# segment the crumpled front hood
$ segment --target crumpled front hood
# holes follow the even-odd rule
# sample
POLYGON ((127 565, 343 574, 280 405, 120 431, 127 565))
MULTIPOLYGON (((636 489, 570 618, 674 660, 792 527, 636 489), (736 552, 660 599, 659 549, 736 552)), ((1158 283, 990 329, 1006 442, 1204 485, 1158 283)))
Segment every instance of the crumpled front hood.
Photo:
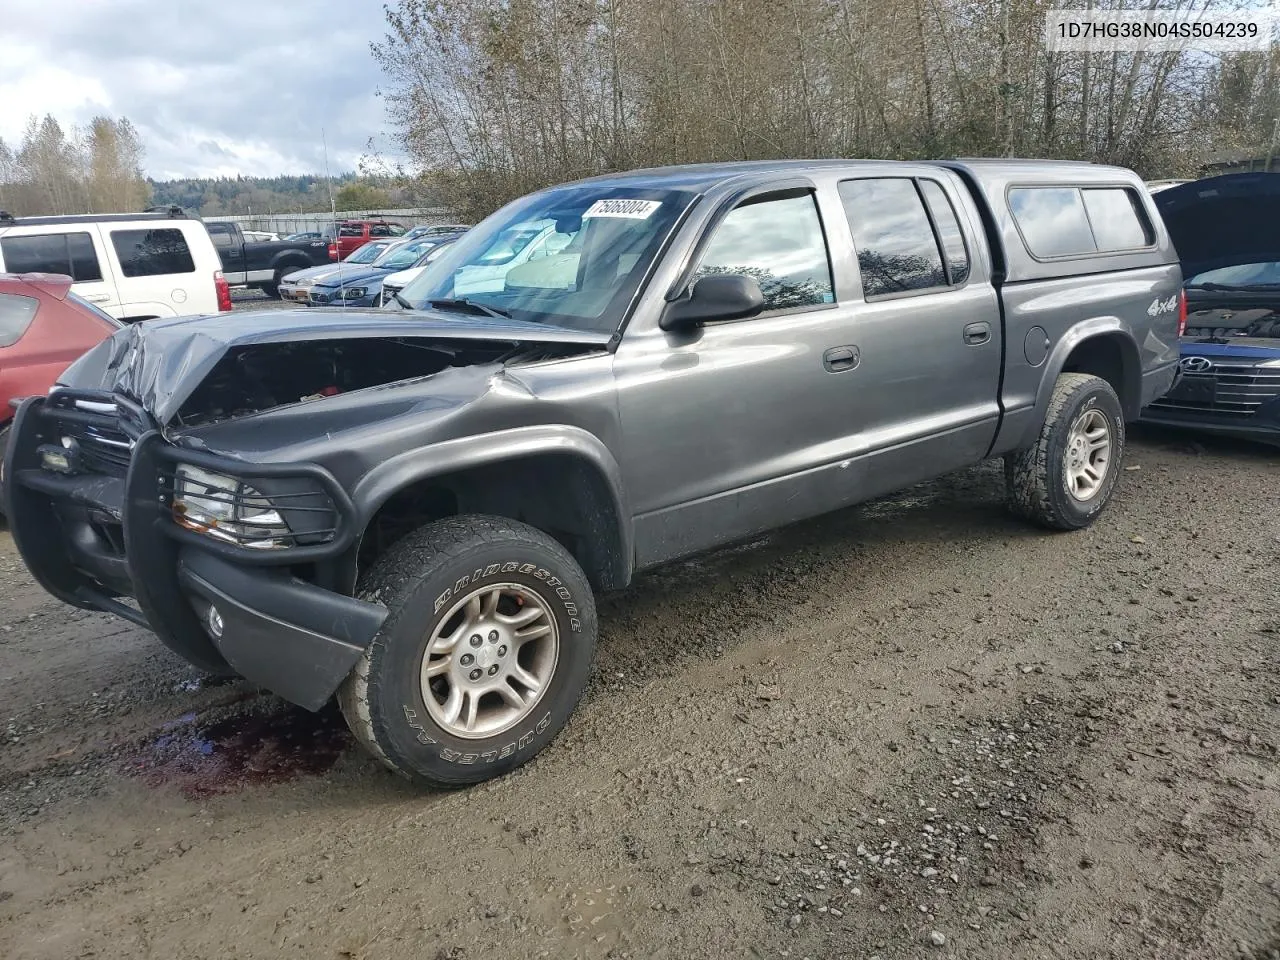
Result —
POLYGON ((1162 217, 1181 260, 1184 279, 1209 270, 1241 264, 1280 261, 1280 173, 1241 173, 1197 180, 1157 192, 1151 196, 1162 217))
POLYGON ((118 392, 141 404, 162 426, 172 420, 182 405, 231 348, 262 344, 372 338, 427 339, 434 341, 480 341, 510 343, 513 347, 530 344, 574 344, 605 348, 611 335, 506 319, 405 311, 391 313, 381 310, 318 311, 302 308, 153 320, 124 327, 73 363, 58 381, 62 386, 118 392))

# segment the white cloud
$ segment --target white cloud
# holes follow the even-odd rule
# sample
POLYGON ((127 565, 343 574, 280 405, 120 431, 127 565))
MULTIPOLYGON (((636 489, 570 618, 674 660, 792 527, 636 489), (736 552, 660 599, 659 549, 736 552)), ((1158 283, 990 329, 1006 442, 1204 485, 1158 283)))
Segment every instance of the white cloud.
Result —
POLYGON ((321 130, 328 142, 329 167, 335 172, 353 169, 373 137, 386 150, 385 114, 376 93, 381 76, 368 47, 386 34, 382 8, 378 0, 310 0, 305 4, 283 4, 251 0, 225 0, 201 5, 161 0, 4 0, 5 54, 0 59, 0 137, 15 146, 30 115, 52 113, 66 126, 84 123, 99 112, 128 117, 139 129, 147 151, 146 172, 155 177, 322 172, 324 161, 321 130))

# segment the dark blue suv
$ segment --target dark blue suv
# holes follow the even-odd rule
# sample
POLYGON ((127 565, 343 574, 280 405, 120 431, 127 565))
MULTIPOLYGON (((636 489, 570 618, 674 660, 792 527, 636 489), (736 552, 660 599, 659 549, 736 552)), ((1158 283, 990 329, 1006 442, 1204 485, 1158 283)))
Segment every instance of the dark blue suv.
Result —
POLYGON ((1171 426, 1186 427, 1280 444, 1280 173, 1247 173, 1198 180, 1160 191, 1153 195, 1182 261, 1187 317, 1180 351, 1179 378, 1170 392, 1143 410, 1143 421, 1171 426))

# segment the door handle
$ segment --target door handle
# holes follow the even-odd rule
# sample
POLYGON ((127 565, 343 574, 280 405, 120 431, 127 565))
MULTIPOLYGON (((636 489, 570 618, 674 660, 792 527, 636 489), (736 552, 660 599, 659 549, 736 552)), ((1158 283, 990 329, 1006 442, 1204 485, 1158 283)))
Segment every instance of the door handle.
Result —
POLYGON ((106 302, 111 299, 110 295, 104 294, 97 294, 93 295, 88 295, 83 299, 96 303, 106 302))
POLYGON ((850 345, 830 348, 823 353, 823 366, 829 372, 837 373, 853 369, 858 365, 860 358, 859 347, 850 345))
POLYGON ((975 322, 966 325, 963 329, 963 339, 966 344, 971 345, 979 345, 987 343, 991 338, 989 322, 975 322))

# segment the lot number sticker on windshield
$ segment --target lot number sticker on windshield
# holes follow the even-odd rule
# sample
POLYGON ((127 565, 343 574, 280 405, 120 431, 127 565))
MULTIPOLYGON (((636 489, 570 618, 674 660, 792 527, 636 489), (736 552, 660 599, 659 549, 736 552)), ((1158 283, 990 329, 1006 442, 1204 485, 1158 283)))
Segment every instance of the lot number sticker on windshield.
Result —
POLYGON ((661 201, 626 199, 604 199, 596 201, 583 215, 581 219, 600 218, 648 219, 661 205, 661 201))

